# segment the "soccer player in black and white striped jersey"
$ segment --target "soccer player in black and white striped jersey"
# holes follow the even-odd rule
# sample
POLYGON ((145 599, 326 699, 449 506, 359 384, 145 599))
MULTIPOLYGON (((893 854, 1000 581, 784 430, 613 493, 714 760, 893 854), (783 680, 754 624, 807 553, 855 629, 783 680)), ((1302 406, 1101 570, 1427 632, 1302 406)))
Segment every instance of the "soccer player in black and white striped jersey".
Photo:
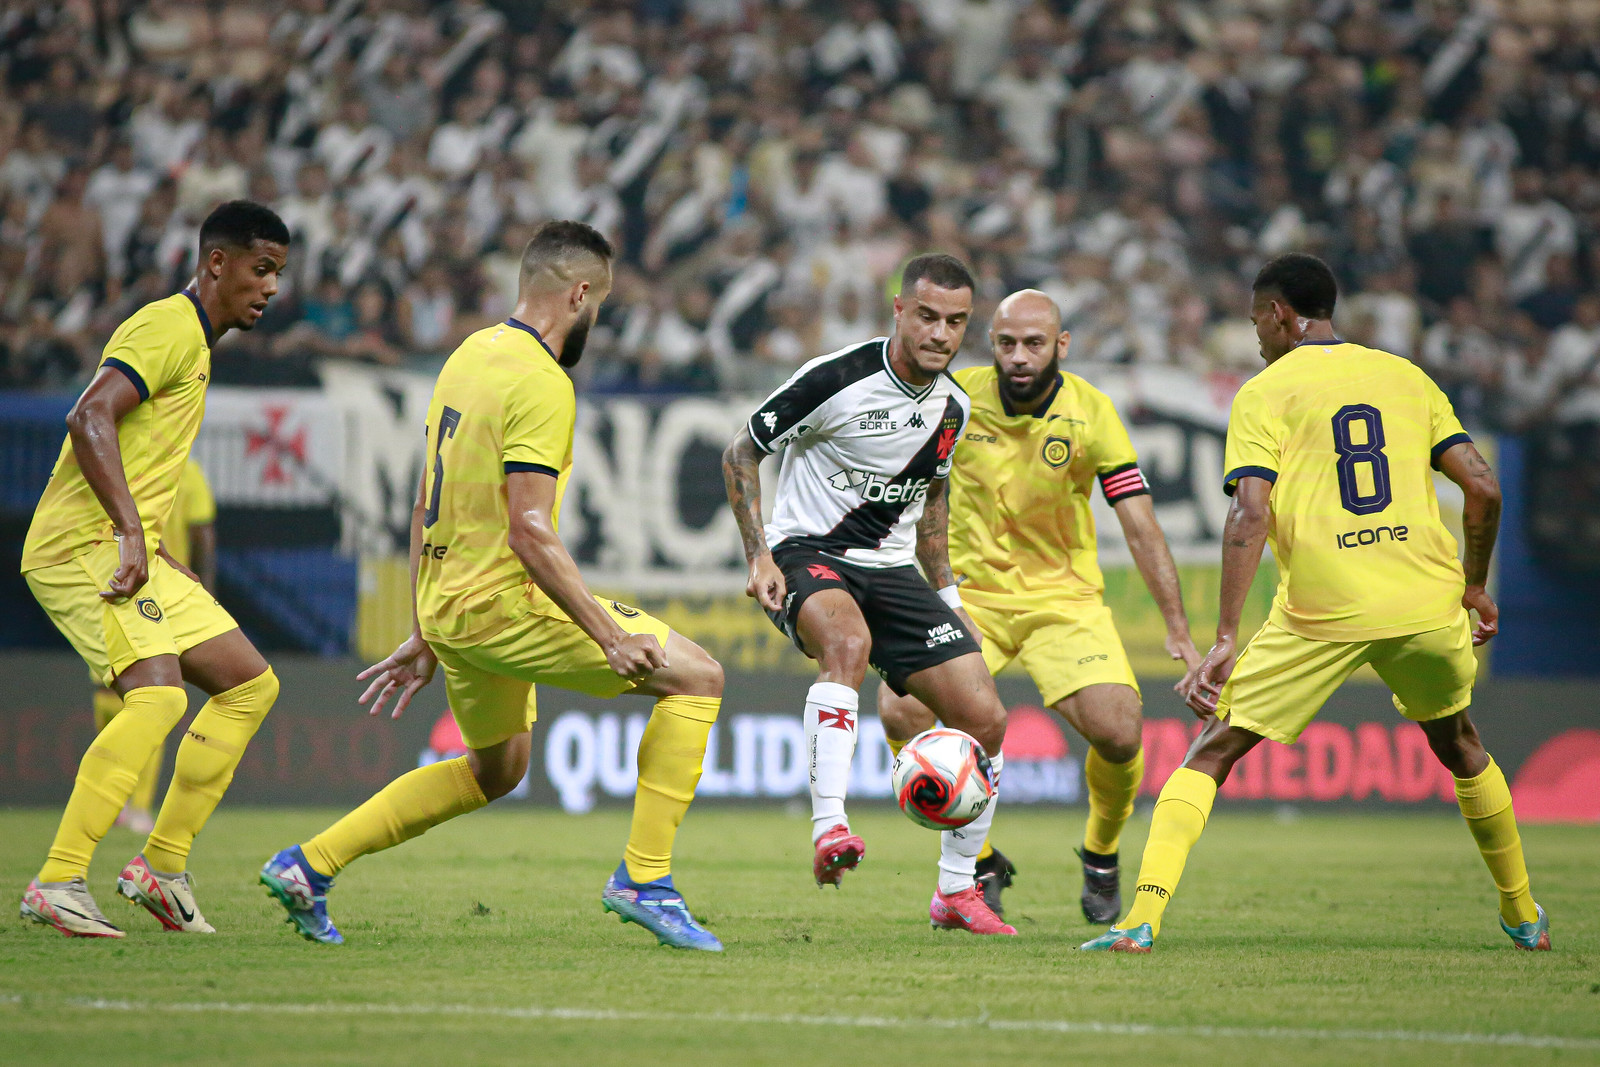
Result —
MULTIPOLYGON (((850 831, 844 805, 856 735, 858 692, 869 665, 899 694, 912 693, 948 726, 965 731, 983 745, 999 778, 1006 716, 975 639, 976 630, 961 606, 947 552, 947 476, 969 415, 971 402, 945 370, 962 343, 971 312, 974 283, 970 270, 954 257, 931 253, 913 258, 904 269, 892 336, 872 339, 808 362, 764 402, 725 452, 723 472, 751 571, 747 592, 821 669, 805 703, 813 815, 814 875, 818 883, 835 885, 864 858, 864 842, 850 831), (772 523, 763 523, 758 470, 761 458, 783 449, 772 523)), ((993 802, 972 825, 943 833, 938 883, 929 911, 933 925, 985 934, 1016 934, 989 909, 975 883, 975 862, 995 810, 993 802)))

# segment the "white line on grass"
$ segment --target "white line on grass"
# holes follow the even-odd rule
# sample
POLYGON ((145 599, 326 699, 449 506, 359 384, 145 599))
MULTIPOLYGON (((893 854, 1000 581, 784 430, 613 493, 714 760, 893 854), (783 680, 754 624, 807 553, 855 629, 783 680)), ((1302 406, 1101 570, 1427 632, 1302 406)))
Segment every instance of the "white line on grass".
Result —
MULTIPOLYGON (((754 1013, 621 1011, 605 1009, 422 1004, 408 1005, 374 1002, 329 1003, 211 1002, 147 1002, 113 999, 69 998, 52 1002, 91 1011, 291 1015, 480 1017, 544 1021, 739 1024, 901 1029, 990 1030, 1021 1032, 1156 1037, 1251 1039, 1271 1041, 1330 1041, 1600 1050, 1600 1039, 1535 1034, 1263 1027, 1177 1026, 1114 1022, 972 1018, 932 1018, 754 1013)), ((0 1004, 24 1005, 26 997, 0 994, 0 1004)))

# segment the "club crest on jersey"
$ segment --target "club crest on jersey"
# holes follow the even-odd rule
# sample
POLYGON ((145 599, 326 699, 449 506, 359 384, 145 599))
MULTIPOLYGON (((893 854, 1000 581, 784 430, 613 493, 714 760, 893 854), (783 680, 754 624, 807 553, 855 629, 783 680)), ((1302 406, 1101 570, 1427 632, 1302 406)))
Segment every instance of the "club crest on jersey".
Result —
POLYGON ((136 607, 140 614, 147 619, 159 623, 163 617, 162 611, 153 599, 148 597, 136 599, 136 607))
POLYGON ((1068 438, 1056 435, 1051 435, 1046 437, 1041 450, 1041 455, 1045 463, 1053 468, 1059 468, 1067 464, 1071 458, 1071 444, 1068 438))
POLYGON ((613 600, 610 603, 615 614, 627 618, 634 618, 639 616, 641 612, 631 607, 624 605, 617 601, 613 600))

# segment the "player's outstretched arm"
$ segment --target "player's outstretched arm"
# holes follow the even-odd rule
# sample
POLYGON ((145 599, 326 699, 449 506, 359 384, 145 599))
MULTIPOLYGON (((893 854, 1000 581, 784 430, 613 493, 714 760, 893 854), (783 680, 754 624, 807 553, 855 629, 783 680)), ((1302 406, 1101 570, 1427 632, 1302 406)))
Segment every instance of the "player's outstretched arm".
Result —
POLYGON ((119 565, 109 583, 109 589, 99 593, 105 600, 132 597, 148 580, 149 566, 141 519, 128 486, 116 425, 142 401, 139 390, 128 376, 114 367, 103 366, 68 414, 66 421, 75 457, 87 481, 113 525, 119 544, 119 565))
POLYGON ((1217 639, 1190 679, 1186 699, 1189 706, 1201 719, 1214 715, 1221 688, 1231 674, 1237 655, 1237 639, 1244 604, 1258 568, 1269 525, 1272 483, 1261 477, 1246 476, 1239 478, 1223 531, 1222 570, 1217 639))
POLYGON ((423 541, 426 488, 425 474, 419 485, 410 524, 409 565, 413 630, 390 657, 369 667, 357 676, 359 681, 374 678, 357 702, 364 705, 372 700, 369 715, 378 715, 391 695, 398 697, 390 718, 398 718, 406 708, 413 696, 431 681, 437 666, 436 655, 422 636, 416 610, 415 596, 423 541))
MULTIPOLYGON (((1155 514, 1151 497, 1146 494, 1122 498, 1113 506, 1122 528, 1130 551, 1145 583, 1163 616, 1167 631, 1165 647, 1172 659, 1184 661, 1186 676, 1202 659, 1194 645, 1182 599, 1181 585, 1171 552, 1155 514)), ((1176 687, 1182 693, 1184 682, 1180 680, 1176 687)))
POLYGON ((1497 535, 1502 503, 1501 492, 1494 472, 1471 442, 1462 442, 1451 447, 1440 456, 1438 466, 1445 475, 1462 489, 1464 496, 1463 517, 1464 549, 1463 564, 1466 586, 1462 601, 1463 606, 1478 613, 1479 620, 1473 631, 1473 645, 1482 645, 1498 633, 1498 608, 1486 590, 1490 562, 1497 535))
POLYGON ((781 612, 786 592, 786 583, 766 544, 760 490, 759 466, 764 454, 751 437, 748 427, 743 427, 723 453, 723 470, 727 495, 739 530, 745 556, 750 567, 746 593, 768 610, 781 612))
POLYGON ((930 486, 916 529, 916 556, 927 580, 956 613, 973 639, 981 643, 981 635, 960 603, 956 579, 948 555, 948 529, 949 507, 948 478, 937 478, 930 486))
POLYGON ((579 569, 558 536, 554 519, 558 478, 542 471, 516 471, 506 474, 510 523, 507 543, 535 583, 606 653, 609 665, 620 676, 636 682, 644 680, 657 669, 667 666, 665 651, 652 634, 627 634, 597 602, 585 585, 579 569))

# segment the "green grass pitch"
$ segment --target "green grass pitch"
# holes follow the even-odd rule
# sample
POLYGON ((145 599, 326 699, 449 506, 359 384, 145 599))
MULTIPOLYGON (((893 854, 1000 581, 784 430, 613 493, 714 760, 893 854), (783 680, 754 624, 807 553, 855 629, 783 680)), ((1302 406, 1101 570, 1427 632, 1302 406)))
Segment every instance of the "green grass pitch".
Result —
MULTIPOLYGON (((789 812, 694 810, 678 838, 679 882, 694 910, 728 945, 722 956, 671 951, 599 910, 598 890, 620 854, 628 823, 620 811, 579 817, 522 809, 482 812, 353 866, 332 894, 332 910, 349 943, 336 949, 301 942, 254 880, 268 854, 321 828, 336 812, 224 809, 201 838, 191 867, 216 937, 168 935, 113 894, 114 874, 140 842, 118 829, 101 846, 91 885, 106 911, 130 931, 124 942, 74 941, 12 919, 0 924, 0 1062, 11 1064, 503 1064, 813 1063, 1526 1064, 1600 1063, 1600 828, 1526 827, 1523 832, 1537 895, 1553 917, 1554 953, 1518 953, 1497 927, 1492 885, 1461 821, 1446 814, 1407 816, 1318 815, 1287 819, 1219 810, 1195 853, 1154 956, 1079 955, 1073 948, 1096 931, 1081 920, 1073 846, 1081 833, 1083 812, 1003 811, 997 839, 1022 870, 1006 901, 1020 938, 983 940, 927 926, 937 839, 882 808, 857 818, 869 857, 840 893, 812 886, 806 820, 789 812)), ((56 813, 0 810, 0 881, 15 900, 45 851, 56 813)), ((1149 820, 1140 813, 1124 841, 1128 890, 1149 820)))

